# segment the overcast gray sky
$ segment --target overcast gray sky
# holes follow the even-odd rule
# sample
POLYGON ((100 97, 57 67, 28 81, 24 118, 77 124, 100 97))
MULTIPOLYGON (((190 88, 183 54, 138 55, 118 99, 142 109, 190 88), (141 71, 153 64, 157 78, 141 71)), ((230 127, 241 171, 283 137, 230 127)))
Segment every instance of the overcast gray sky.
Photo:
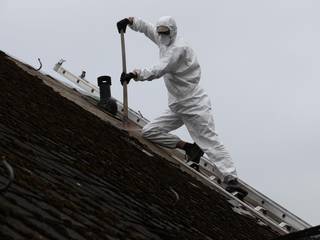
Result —
MULTIPOLYGON (((44 64, 43 71, 57 78, 62 79, 51 68, 61 58, 66 59, 65 68, 79 75, 82 70, 86 70, 88 80, 95 82, 98 75, 107 74, 113 77, 113 94, 117 99, 122 100, 122 88, 118 82, 121 71, 121 61, 120 40, 115 23, 126 16, 137 16, 154 23, 160 16, 171 15, 177 20, 178 32, 196 50, 202 69, 201 85, 206 89, 213 103, 217 131, 232 155, 240 177, 245 181, 311 224, 316 225, 320 224, 319 160, 320 118, 320 82, 320 1, 302 0, 234 0, 170 1, 138 0, 134 1, 72 0, 0 0, 0 49, 36 67, 38 66, 37 60, 39 56, 44 64)), ((149 82, 129 84, 129 104, 132 109, 139 110, 149 119, 159 116, 167 106, 167 94, 162 79, 149 82)), ((142 35, 128 30, 126 37, 128 70, 149 66, 158 61, 158 48, 142 35)), ((190 139, 185 129, 176 132, 183 138, 190 139)))

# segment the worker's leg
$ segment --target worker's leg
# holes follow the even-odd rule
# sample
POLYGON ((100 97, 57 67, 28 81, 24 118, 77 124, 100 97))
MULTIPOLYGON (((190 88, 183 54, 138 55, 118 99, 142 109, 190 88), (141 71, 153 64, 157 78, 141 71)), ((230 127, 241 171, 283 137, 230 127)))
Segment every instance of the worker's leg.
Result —
POLYGON ((216 167, 224 181, 228 181, 234 178, 237 178, 236 170, 233 163, 230 155, 223 144, 221 143, 215 130, 214 120, 211 109, 209 107, 205 110, 200 112, 190 110, 190 112, 198 112, 197 114, 183 114, 183 120, 192 138, 200 147, 207 155, 209 159, 216 167))
POLYGON ((181 118, 170 110, 166 110, 164 114, 153 121, 149 123, 143 127, 142 132, 143 137, 149 140, 162 146, 170 148, 174 148, 178 147, 183 143, 180 138, 174 135, 169 133, 169 132, 174 130, 182 126, 183 124, 181 118))

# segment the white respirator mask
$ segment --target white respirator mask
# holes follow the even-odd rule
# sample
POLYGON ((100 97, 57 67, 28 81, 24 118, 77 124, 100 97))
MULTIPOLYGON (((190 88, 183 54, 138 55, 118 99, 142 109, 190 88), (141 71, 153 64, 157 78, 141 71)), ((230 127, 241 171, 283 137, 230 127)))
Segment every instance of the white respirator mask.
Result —
POLYGON ((160 34, 160 44, 168 46, 168 44, 169 46, 171 42, 171 38, 170 35, 168 35, 160 34))
POLYGON ((170 45, 171 41, 170 33, 170 29, 166 26, 158 26, 157 29, 157 31, 159 35, 160 44, 162 45, 166 45, 166 46, 170 45))

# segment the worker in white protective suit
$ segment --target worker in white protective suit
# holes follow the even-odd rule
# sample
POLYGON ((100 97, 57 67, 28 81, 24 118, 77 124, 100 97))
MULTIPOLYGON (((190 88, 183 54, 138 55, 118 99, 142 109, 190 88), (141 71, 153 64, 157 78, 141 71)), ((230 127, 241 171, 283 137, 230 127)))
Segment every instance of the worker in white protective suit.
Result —
POLYGON ((182 39, 177 37, 177 28, 175 20, 172 17, 166 16, 160 18, 155 26, 136 17, 125 18, 117 23, 118 31, 125 31, 128 24, 132 30, 143 33, 160 48, 160 61, 157 65, 147 68, 133 71, 129 73, 122 73, 121 78, 121 84, 125 81, 128 83, 132 78, 136 81, 149 81, 163 77, 168 91, 168 97, 169 109, 161 116, 144 126, 142 132, 144 137, 149 140, 162 146, 170 148, 179 148, 185 150, 189 160, 199 164, 201 156, 205 153, 213 164, 217 169, 223 182, 230 188, 237 187, 238 185, 236 169, 228 152, 225 147, 220 141, 216 132, 212 113, 210 100, 207 94, 199 85, 201 70, 195 54, 192 48, 185 43, 182 39), (182 126, 184 123, 195 143, 191 144, 183 141, 178 137, 169 133, 182 126))

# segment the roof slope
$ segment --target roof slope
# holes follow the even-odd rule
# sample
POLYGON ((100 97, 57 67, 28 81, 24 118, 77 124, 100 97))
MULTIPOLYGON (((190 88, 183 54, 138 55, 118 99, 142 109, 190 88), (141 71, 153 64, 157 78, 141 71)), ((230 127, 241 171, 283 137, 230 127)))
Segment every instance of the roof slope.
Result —
POLYGON ((313 240, 320 239, 320 225, 315 227, 314 227, 300 231, 293 233, 285 235, 275 239, 276 240, 313 240))
MULTIPOLYGON (((112 126, 63 97, 42 82, 42 80, 26 73, 0 51, 0 156, 5 157, 15 170, 16 180, 7 193, 0 195, 0 239, 174 239, 272 239, 277 235, 265 227, 257 225, 255 221, 234 213, 223 197, 173 166, 158 156, 152 157, 139 150, 127 133, 112 126), (175 192, 180 196, 177 203, 175 192)), ((6 181, 4 169, 0 166, 0 185, 6 181)))

